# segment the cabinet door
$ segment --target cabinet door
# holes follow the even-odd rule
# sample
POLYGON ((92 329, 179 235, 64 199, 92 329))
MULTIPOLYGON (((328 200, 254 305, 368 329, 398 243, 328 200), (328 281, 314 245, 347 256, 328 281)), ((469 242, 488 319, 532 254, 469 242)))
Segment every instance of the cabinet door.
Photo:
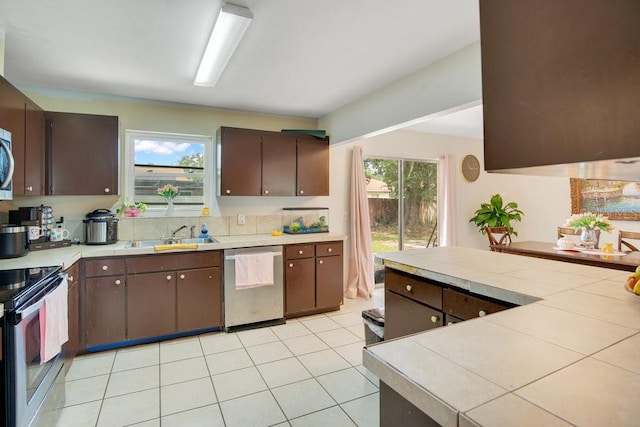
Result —
POLYGON ((68 336, 69 340, 64 344, 63 349, 65 357, 74 357, 80 348, 80 328, 79 315, 80 311, 79 300, 79 269, 78 264, 75 264, 67 270, 68 278, 68 336))
POLYGON ((85 338, 87 347, 91 347, 125 341, 125 319, 126 313, 125 308, 126 292, 124 276, 106 276, 108 277, 90 278, 85 280, 85 292, 86 300, 83 312, 86 319, 84 323, 86 325, 85 338))
POLYGON ((46 140, 48 157, 47 186, 47 195, 118 195, 118 118, 111 116, 50 112, 46 112, 46 140), (82 158, 82 165, 78 163, 82 158))
POLYGON ((218 195, 223 196, 261 196, 261 137, 260 132, 252 130, 222 127, 219 131, 217 139, 218 147, 217 153, 218 173, 220 178, 218 184, 218 195))
POLYGON ((443 325, 443 317, 442 313, 408 298, 401 296, 389 291, 385 291, 385 327, 384 336, 385 340, 399 337, 435 328, 443 325))
POLYGON ((296 192, 296 138, 292 135, 272 133, 262 135, 262 196, 295 196, 296 192))
POLYGON ((160 272, 131 275, 127 275, 127 339, 132 340, 175 333, 176 329, 176 272, 160 272))
POLYGON ((182 332, 205 328, 222 327, 222 285, 220 268, 206 268, 208 269, 184 270, 177 272, 177 312, 178 332, 182 332))
POLYGON ((298 138, 297 143, 297 187, 296 194, 299 196, 329 196, 329 145, 327 140, 308 139, 304 138, 298 138))
POLYGON ((45 171, 45 112, 29 99, 26 103, 25 122, 25 148, 24 171, 24 195, 44 195, 45 171))
POLYGON ((341 305, 343 298, 343 256, 328 256, 326 257, 320 257, 316 258, 316 304, 317 308, 337 307, 341 305))
POLYGON ((315 258, 305 258, 303 259, 286 260, 285 271, 285 315, 293 314, 315 309, 315 258))

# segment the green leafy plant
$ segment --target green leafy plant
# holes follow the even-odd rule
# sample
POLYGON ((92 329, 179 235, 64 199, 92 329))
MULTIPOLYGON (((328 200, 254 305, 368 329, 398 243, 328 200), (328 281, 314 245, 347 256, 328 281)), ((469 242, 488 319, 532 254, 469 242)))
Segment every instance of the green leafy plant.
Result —
POLYGON ((482 203, 480 209, 475 211, 475 215, 468 221, 475 223, 482 234, 485 234, 485 226, 490 227, 498 227, 502 226, 506 227, 510 234, 517 236, 517 232, 512 228, 511 221, 521 221, 521 217, 525 214, 518 208, 517 202, 510 202, 504 205, 502 197, 498 194, 494 194, 491 198, 489 203, 482 203))

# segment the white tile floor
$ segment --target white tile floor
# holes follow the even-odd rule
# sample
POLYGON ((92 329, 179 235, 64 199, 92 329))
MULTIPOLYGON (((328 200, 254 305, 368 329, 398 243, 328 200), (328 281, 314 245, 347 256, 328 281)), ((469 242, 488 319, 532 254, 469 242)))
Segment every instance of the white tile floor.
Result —
POLYGON ((365 340, 361 310, 384 305, 383 288, 376 288, 372 301, 346 299, 340 311, 291 320, 284 325, 232 333, 220 332, 81 356, 74 360, 66 380, 66 405, 57 424, 61 427, 114 426, 242 426, 379 426, 378 380, 362 366, 362 348, 365 340))

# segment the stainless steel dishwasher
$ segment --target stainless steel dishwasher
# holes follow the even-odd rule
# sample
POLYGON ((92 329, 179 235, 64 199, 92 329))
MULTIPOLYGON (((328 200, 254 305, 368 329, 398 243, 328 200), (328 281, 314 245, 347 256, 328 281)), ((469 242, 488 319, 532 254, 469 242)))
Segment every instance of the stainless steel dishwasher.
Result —
POLYGON ((251 328, 285 323, 284 314, 283 256, 283 246, 268 246, 264 247, 258 247, 224 250, 224 327, 226 331, 251 328), (263 286, 246 289, 236 289, 235 266, 235 256, 242 254, 256 254, 256 253, 272 252, 273 256, 273 285, 263 286))

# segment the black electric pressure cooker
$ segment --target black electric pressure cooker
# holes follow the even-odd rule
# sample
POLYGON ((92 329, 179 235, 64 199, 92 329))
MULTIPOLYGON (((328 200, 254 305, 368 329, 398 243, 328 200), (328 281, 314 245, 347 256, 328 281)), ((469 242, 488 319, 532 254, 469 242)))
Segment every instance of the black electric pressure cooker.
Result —
POLYGON ((86 219, 83 220, 84 226, 84 240, 86 245, 101 245, 117 243, 118 239, 117 226, 118 228, 118 220, 113 212, 107 209, 97 209, 85 215, 86 219))

